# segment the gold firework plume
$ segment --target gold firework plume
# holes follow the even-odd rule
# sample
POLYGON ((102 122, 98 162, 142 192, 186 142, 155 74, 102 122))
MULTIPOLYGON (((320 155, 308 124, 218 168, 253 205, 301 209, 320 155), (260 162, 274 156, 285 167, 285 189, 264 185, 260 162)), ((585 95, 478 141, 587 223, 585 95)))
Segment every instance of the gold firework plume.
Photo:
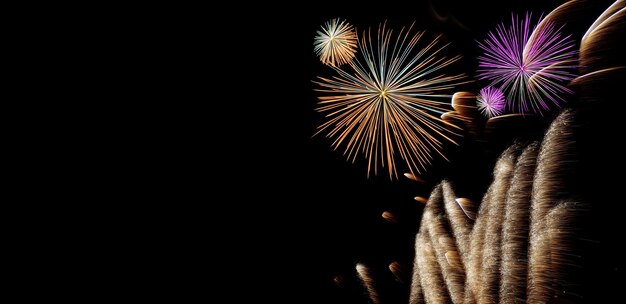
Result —
POLYGON ((397 159, 402 159, 412 174, 422 173, 433 159, 433 151, 444 158, 443 149, 444 141, 456 143, 453 137, 459 133, 460 128, 442 119, 441 115, 450 110, 450 91, 462 82, 463 75, 447 76, 440 70, 457 61, 461 56, 447 58, 440 53, 448 45, 441 43, 438 37, 422 46, 424 32, 414 32, 412 26, 402 29, 397 36, 382 23, 374 39, 370 29, 361 36, 358 45, 361 55, 348 63, 351 72, 338 68, 334 68, 337 75, 331 78, 320 77, 315 83, 321 87, 315 90, 322 93, 317 111, 326 114, 327 121, 320 125, 316 134, 323 133, 332 140, 333 149, 344 148, 344 155, 353 162, 360 153, 368 160, 368 173, 378 174, 378 166, 386 167, 390 178, 397 178, 397 159))
MULTIPOLYGON (((556 299, 563 302, 565 293, 577 288, 577 281, 570 276, 577 262, 575 257, 577 224, 587 211, 586 206, 574 199, 571 178, 576 160, 574 152, 576 143, 573 128, 576 115, 574 110, 568 109, 559 115, 551 124, 541 142, 526 144, 516 143, 504 151, 495 165, 493 172, 493 181, 479 204, 458 196, 451 182, 444 181, 435 187, 428 198, 416 197, 417 201, 425 204, 419 229, 415 239, 415 255, 412 276, 407 280, 402 278, 400 265, 395 261, 388 266, 398 281, 410 281, 409 303, 549 303, 556 299)), ((357 272, 371 303, 382 303, 376 283, 367 266, 358 264, 357 272)), ((387 211, 381 216, 388 221, 393 218, 391 213, 387 211)), ((408 173, 408 178, 423 182, 408 173)))
POLYGON ((474 221, 470 215, 476 208, 473 203, 456 197, 451 184, 445 181, 434 189, 426 205, 415 244, 416 252, 410 303, 546 303, 555 296, 560 295, 568 282, 564 268, 573 263, 571 259, 573 235, 572 225, 583 210, 580 205, 562 195, 567 192, 565 179, 574 141, 571 125, 573 118, 573 111, 565 111, 553 122, 541 144, 534 143, 526 146, 514 145, 505 151, 496 164, 493 175, 494 181, 483 198, 474 221))
POLYGON ((318 30, 314 42, 314 51, 319 56, 322 63, 331 66, 339 66, 347 63, 355 57, 357 40, 356 33, 351 25, 346 22, 339 19, 332 19, 325 24, 319 32, 318 30))

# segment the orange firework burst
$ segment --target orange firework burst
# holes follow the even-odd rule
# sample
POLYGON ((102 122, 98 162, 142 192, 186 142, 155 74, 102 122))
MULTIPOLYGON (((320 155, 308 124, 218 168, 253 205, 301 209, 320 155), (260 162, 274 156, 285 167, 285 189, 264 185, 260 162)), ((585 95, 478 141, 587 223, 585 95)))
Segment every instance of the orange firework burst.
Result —
POLYGON ((411 173, 421 173, 433 159, 431 152, 435 152, 445 158, 442 152, 443 141, 455 142, 452 136, 459 135, 452 130, 457 127, 441 119, 440 115, 450 110, 449 93, 452 88, 462 83, 463 75, 448 76, 440 72, 441 69, 457 61, 461 56, 447 58, 439 54, 447 45, 440 45, 439 37, 422 47, 418 47, 424 32, 413 32, 413 26, 401 30, 396 37, 384 24, 380 24, 376 40, 372 39, 371 30, 363 34, 358 44, 361 55, 348 63, 353 73, 333 66, 338 75, 331 78, 319 77, 320 81, 316 82, 321 87, 315 90, 326 94, 319 97, 318 111, 326 114, 327 121, 318 127, 318 133, 326 132, 326 136, 334 139, 332 146, 336 149, 341 146, 345 146, 345 154, 353 163, 360 152, 368 161, 368 176, 372 170, 377 174, 379 163, 388 169, 389 176, 397 178, 396 159, 401 158, 406 164, 411 173))
POLYGON ((321 31, 317 31, 317 35, 314 42, 314 50, 317 55, 320 56, 320 61, 324 64, 332 66, 339 66, 347 63, 355 57, 357 40, 356 33, 351 25, 339 19, 332 19, 323 26, 321 31))

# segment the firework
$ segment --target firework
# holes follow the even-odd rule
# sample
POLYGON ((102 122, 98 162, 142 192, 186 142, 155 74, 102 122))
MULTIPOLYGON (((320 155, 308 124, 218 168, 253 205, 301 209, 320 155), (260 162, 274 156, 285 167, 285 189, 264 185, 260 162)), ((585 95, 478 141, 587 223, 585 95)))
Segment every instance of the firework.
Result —
POLYGON ((481 90, 479 95, 477 98, 478 103, 478 107, 482 114, 490 118, 501 115, 503 112, 505 104, 504 97, 503 93, 498 89, 491 86, 487 86, 481 90))
POLYGON ((431 203, 427 203, 422 219, 426 223, 424 232, 430 236, 432 248, 439 265, 443 280, 453 303, 459 303, 462 301, 464 292, 464 274, 460 273, 459 269, 451 265, 447 262, 446 253, 450 251, 456 251, 457 248, 453 238, 449 233, 450 229, 446 218, 438 216, 444 212, 443 194, 439 186, 430 196, 431 203))
POLYGON ((572 110, 566 110, 557 117, 551 125, 541 144, 535 142, 528 145, 514 144, 505 151, 495 165, 493 182, 485 194, 473 221, 469 221, 461 209, 475 204, 467 199, 457 198, 450 182, 444 181, 433 189, 423 214, 415 244, 415 257, 411 287, 410 303, 549 303, 555 296, 562 296, 564 290, 576 285, 570 272, 576 265, 573 255, 576 238, 576 223, 585 210, 583 205, 566 200, 571 185, 567 180, 567 176, 572 174, 574 138, 571 126, 575 116, 572 110))
POLYGON ((369 297, 373 304, 379 304, 380 300, 375 285, 374 281, 371 275, 369 267, 362 264, 357 264, 356 268, 358 276, 362 283, 366 289, 369 297))
POLYGON ((417 269, 422 273, 418 276, 421 281, 421 286, 418 290, 424 294, 422 295, 415 295, 415 299, 423 298, 425 303, 452 303, 450 296, 447 292, 445 282, 435 253, 432 247, 432 243, 428 233, 419 233, 416 238, 416 267, 413 269, 417 269))
POLYGON ((337 75, 331 78, 320 77, 316 83, 322 87, 315 90, 324 93, 320 98, 318 111, 326 114, 327 121, 318 127, 318 133, 326 132, 326 136, 334 139, 332 145, 334 149, 344 145, 345 150, 344 154, 353 162, 360 153, 368 160, 368 176, 372 170, 377 174, 379 163, 388 169, 389 176, 397 178, 396 163, 398 158, 403 159, 412 174, 421 172, 431 163, 433 151, 445 158, 442 151, 444 141, 456 143, 453 138, 458 127, 441 119, 440 115, 450 110, 449 91, 461 83, 463 75, 447 76, 439 71, 457 61, 459 56, 448 58, 439 54, 448 45, 441 45, 439 37, 420 48, 417 43, 422 42, 423 32, 413 33, 412 26, 407 29, 403 28, 397 36, 384 25, 380 25, 376 40, 372 39, 371 30, 361 36, 358 44, 361 55, 349 62, 349 66, 353 73, 334 67, 337 75))
POLYGON ((393 262, 388 265, 389 269, 396 278, 397 281, 401 283, 403 283, 405 279, 404 280, 405 275, 404 271, 404 267, 403 267, 396 261, 393 262))
POLYGON ((526 147, 518 159, 512 181, 511 187, 507 193, 507 198, 505 203, 504 218, 502 225, 502 247, 501 249, 502 257, 500 269, 501 273, 499 293, 499 301, 502 303, 520 303, 520 299, 525 299, 526 293, 527 264, 519 261, 527 261, 528 239, 529 230, 530 198, 533 184, 533 180, 530 177, 534 176, 537 155, 539 147, 537 141, 526 147))
POLYGON ((531 30, 531 15, 527 13, 524 20, 512 15, 512 24, 507 28, 503 23, 497 26, 495 32, 489 33, 487 39, 478 46, 485 52, 479 59, 478 79, 490 80, 493 85, 498 85, 507 95, 507 107, 515 112, 527 113, 531 112, 541 114, 555 107, 560 108, 565 101, 564 96, 572 91, 565 87, 566 82, 575 76, 572 72, 576 67, 574 42, 570 35, 565 37, 551 22, 543 23, 541 27, 536 26, 531 30))
POLYGON ((395 215, 392 213, 388 211, 384 211, 382 214, 382 218, 391 223, 398 223, 398 221, 395 215))
POLYGON ((314 41, 314 52, 320 57, 320 61, 324 64, 332 66, 339 66, 351 61, 355 54, 356 50, 357 38, 356 33, 351 25, 339 19, 333 19, 327 22, 326 22, 321 31, 317 31, 317 35, 314 41))

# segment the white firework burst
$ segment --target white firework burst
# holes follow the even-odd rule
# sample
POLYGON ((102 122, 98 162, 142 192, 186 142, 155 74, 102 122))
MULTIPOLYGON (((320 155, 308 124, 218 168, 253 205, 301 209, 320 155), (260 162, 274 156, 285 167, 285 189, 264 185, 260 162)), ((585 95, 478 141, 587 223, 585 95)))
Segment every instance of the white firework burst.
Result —
POLYGON ((349 62, 354 58, 357 45, 357 37, 355 32, 353 26, 346 22, 336 18, 325 23, 322 27, 321 31, 317 31, 317 35, 314 41, 314 52, 320 57, 320 61, 324 64, 332 66, 339 66, 349 62))

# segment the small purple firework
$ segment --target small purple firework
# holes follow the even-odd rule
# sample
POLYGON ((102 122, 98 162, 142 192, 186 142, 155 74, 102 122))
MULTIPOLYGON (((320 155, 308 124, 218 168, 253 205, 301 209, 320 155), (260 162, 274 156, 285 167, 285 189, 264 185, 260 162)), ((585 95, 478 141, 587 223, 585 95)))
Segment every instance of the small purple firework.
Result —
POLYGON ((505 104, 504 95, 500 90, 491 86, 487 86, 481 90, 479 96, 477 97, 478 103, 478 107, 482 114, 490 118, 503 114, 505 104))
POLYGON ((553 107, 560 108, 565 101, 564 96, 573 92, 564 86, 566 82, 576 77, 572 72, 577 67, 573 40, 570 35, 565 37, 561 34, 560 30, 547 20, 541 21, 531 30, 531 14, 526 14, 525 20, 512 16, 512 25, 506 28, 504 24, 499 24, 494 32, 490 32, 486 40, 478 45, 485 53, 478 57, 479 64, 478 78, 490 80, 492 85, 498 85, 507 95, 507 106, 514 112, 526 113, 530 112, 542 114, 553 107))

